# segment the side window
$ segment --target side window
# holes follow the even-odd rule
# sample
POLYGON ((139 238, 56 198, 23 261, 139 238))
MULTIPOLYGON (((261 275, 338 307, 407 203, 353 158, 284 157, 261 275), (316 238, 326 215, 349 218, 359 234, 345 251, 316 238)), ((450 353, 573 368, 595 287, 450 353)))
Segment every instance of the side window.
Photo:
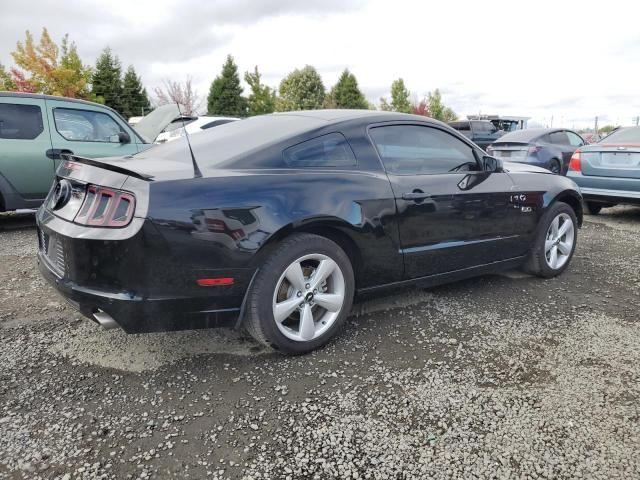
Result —
POLYGON ((455 122, 450 124, 453 128, 461 132, 470 132, 471 130, 471 126, 469 122, 455 122))
POLYGON ((87 110, 60 108, 54 108, 53 113, 57 131, 67 140, 76 141, 105 142, 113 141, 111 137, 125 131, 120 126, 112 117, 105 113, 87 110))
POLYGON ((474 122, 474 130, 484 133, 493 133, 498 130, 497 129, 491 122, 485 121, 481 121, 483 122, 474 122))
POLYGON ((0 104, 0 138, 5 139, 16 139, 31 140, 37 138, 43 131, 43 119, 41 110, 39 106, 18 104, 0 104))
POLYGON ((565 132, 569 140, 570 145, 578 147, 584 145, 585 142, 582 139, 582 138, 573 132, 566 131, 568 132, 565 132))
POLYGON ((479 168, 472 148, 454 136, 437 128, 413 125, 394 125, 371 128, 370 135, 388 172, 400 175, 425 174, 441 174, 460 171, 473 171, 479 168))
POLYGON ((567 136, 566 132, 562 131, 558 132, 553 132, 549 134, 550 139, 551 143, 561 145, 568 145, 569 143, 569 139, 567 136))
POLYGON ((356 159, 349 145, 343 135, 339 133, 333 133, 324 135, 288 148, 283 152, 285 161, 288 166, 295 167, 335 167, 356 166, 356 159))

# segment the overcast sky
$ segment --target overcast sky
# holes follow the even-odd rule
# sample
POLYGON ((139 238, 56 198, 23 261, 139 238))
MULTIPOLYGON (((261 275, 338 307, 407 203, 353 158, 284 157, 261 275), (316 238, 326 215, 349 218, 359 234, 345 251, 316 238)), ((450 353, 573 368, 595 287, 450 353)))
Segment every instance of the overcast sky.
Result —
POLYGON ((491 1, 463 0, 437 2, 394 0, 154 0, 66 1, 27 0, 4 4, 0 18, 0 63, 12 65, 10 54, 27 29, 38 35, 45 25, 57 42, 66 32, 77 45, 83 61, 93 64, 103 47, 109 45, 125 65, 133 64, 150 92, 165 78, 181 80, 190 74, 199 93, 204 96, 228 53, 233 55, 242 73, 257 64, 267 83, 276 88, 281 78, 293 69, 308 64, 316 66, 328 90, 345 67, 354 72, 368 100, 377 104, 380 96, 388 96, 391 82, 401 76, 416 99, 439 87, 445 102, 462 117, 476 113, 531 116, 534 123, 557 126, 578 127, 592 125, 597 114, 603 123, 631 124, 632 118, 640 114, 640 4, 630 1, 491 1))

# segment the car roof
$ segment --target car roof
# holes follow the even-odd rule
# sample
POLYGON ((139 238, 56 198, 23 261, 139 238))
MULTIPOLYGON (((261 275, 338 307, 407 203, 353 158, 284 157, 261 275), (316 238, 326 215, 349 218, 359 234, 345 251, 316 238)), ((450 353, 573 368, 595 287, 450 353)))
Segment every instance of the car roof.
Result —
POLYGON ((519 142, 523 142, 530 141, 536 138, 550 133, 562 131, 571 131, 563 128, 532 128, 528 129, 518 130, 506 133, 504 136, 500 137, 496 143, 509 142, 514 141, 519 142))
POLYGON ((81 99, 50 95, 30 93, 20 92, 8 92, 2 91, 0 93, 0 97, 28 98, 35 99, 41 99, 60 101, 65 101, 100 107, 105 108, 112 109, 106 105, 81 99))
POLYGON ((271 116, 293 116, 310 118, 323 121, 330 123, 334 123, 356 119, 367 118, 371 121, 384 121, 403 120, 408 121, 415 120, 432 123, 441 123, 428 117, 403 113, 387 111, 369 110, 347 109, 325 109, 321 110, 310 110, 286 112, 276 112, 271 116))

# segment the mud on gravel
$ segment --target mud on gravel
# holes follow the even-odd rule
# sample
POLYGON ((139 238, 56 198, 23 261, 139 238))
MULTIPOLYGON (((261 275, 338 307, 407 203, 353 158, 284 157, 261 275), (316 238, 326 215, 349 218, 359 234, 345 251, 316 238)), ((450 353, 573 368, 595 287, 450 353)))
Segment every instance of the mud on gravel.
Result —
POLYGON ((134 335, 104 330, 79 316, 40 278, 35 262, 36 236, 31 218, 0 218, 0 479, 94 479, 163 478, 257 479, 590 478, 640 478, 640 208, 615 208, 585 219, 571 267, 559 278, 545 281, 515 272, 478 278, 426 291, 412 290, 359 305, 342 334, 325 349, 303 357, 283 357, 265 350, 237 331, 220 330, 134 335))

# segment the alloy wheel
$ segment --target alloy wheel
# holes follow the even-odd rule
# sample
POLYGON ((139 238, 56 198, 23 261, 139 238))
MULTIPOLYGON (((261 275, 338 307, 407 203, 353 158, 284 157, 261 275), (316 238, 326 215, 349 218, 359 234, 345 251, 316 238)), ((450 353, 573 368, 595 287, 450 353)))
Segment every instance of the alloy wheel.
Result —
POLYGON ((545 251, 545 258, 548 266, 552 269, 557 270, 563 267, 567 262, 571 256, 575 239, 575 228, 571 217, 565 213, 561 213, 552 220, 546 233, 544 249, 545 251))
POLYGON ((295 260, 287 267, 278 280, 273 297, 273 315, 277 326, 281 333, 291 340, 304 342, 313 340, 321 336, 334 324, 342 309, 345 299, 345 282, 343 273, 337 263, 328 256, 321 254, 309 254, 295 260))

